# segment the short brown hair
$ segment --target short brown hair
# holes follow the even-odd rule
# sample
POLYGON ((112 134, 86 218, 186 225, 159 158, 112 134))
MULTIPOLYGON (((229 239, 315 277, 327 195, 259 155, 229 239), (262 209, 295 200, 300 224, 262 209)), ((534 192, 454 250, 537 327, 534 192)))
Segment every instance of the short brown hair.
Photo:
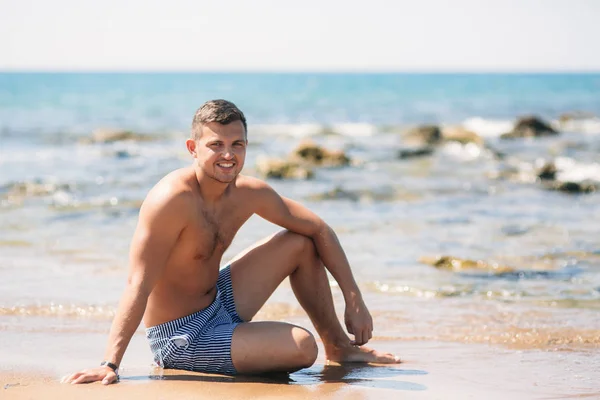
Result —
POLYGON ((229 101, 221 99, 206 101, 196 112, 193 119, 191 133, 192 139, 196 140, 201 137, 203 124, 211 122, 216 122, 222 124, 228 124, 235 121, 241 121, 247 134, 247 126, 246 119, 243 113, 236 105, 229 101))

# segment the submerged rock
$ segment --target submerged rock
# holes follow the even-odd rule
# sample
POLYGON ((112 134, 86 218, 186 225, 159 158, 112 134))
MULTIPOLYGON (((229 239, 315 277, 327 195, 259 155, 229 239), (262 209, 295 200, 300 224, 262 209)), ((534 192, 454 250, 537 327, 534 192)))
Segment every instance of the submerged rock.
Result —
POLYGON ((111 143, 121 141, 150 141, 156 139, 154 136, 146 134, 137 133, 132 131, 126 130, 102 129, 97 129, 92 133, 91 137, 87 138, 81 140, 82 143, 111 143))
POLYGON ((600 190, 600 187, 597 183, 589 181, 574 182, 568 181, 560 182, 562 181, 555 181, 545 185, 546 189, 551 190, 574 194, 583 193, 592 193, 596 191, 600 190))
POLYGON ((68 184, 60 184, 48 182, 34 181, 29 181, 25 182, 17 182, 6 186, 7 196, 29 197, 33 197, 50 195, 60 190, 66 190, 68 191, 72 189, 72 185, 68 184))
POLYGON ((483 138, 476 133, 465 128, 460 126, 455 126, 453 127, 447 127, 442 130, 442 139, 445 141, 455 141, 464 144, 470 143, 474 143, 480 146, 484 144, 483 138))
POLYGON ((350 164, 351 160, 343 151, 331 151, 310 141, 304 141, 297 147, 287 159, 265 158, 257 160, 257 172, 266 178, 287 179, 310 179, 314 177, 314 167, 331 167, 346 166, 350 164))
POLYGON ((566 112, 561 114, 559 117, 559 121, 561 125, 566 123, 570 121, 577 120, 593 119, 598 117, 596 115, 590 112, 582 111, 569 111, 571 112, 566 112))
POLYGON ((331 151, 310 141, 304 141, 293 152, 292 157, 303 163, 316 166, 346 166, 350 164, 350 158, 342 151, 331 151))
POLYGON ((349 190, 338 186, 326 192, 313 195, 308 198, 313 201, 332 200, 345 200, 355 202, 380 202, 400 200, 410 200, 415 195, 408 193, 398 193, 394 188, 388 187, 381 188, 377 190, 365 189, 357 189, 349 190))
POLYGON ((322 136, 340 136, 342 135, 333 128, 334 127, 328 126, 324 126, 318 131, 317 135, 322 136))
POLYGON ((347 200, 355 202, 359 201, 361 199, 361 195, 359 192, 346 190, 340 187, 335 187, 335 188, 327 192, 311 196, 310 199, 314 201, 331 200, 347 200))
POLYGON ((312 169, 301 165, 295 162, 282 159, 262 159, 257 161, 257 165, 256 166, 258 173, 267 178, 284 179, 310 179, 314 177, 314 173, 312 169))
POLYGON ((514 138, 533 137, 557 135, 559 132, 550 126, 550 124, 535 116, 527 116, 519 119, 516 123, 512 131, 501 135, 501 138, 507 139, 514 138))
POLYGON ((403 134, 403 143, 408 147, 399 149, 397 153, 397 158, 404 159, 428 156, 432 154, 437 146, 446 142, 457 142, 464 145, 473 143, 482 147, 486 147, 483 138, 476 133, 461 126, 453 126, 441 128, 436 125, 423 125, 412 128, 403 134))
POLYGON ((439 126, 435 125, 421 125, 408 130, 403 134, 404 142, 409 145, 421 146, 426 145, 431 145, 440 143, 442 139, 442 134, 439 126))
POLYGON ((484 272, 496 274, 502 274, 515 272, 514 268, 493 263, 488 263, 481 260, 476 260, 462 259, 450 256, 440 256, 438 257, 422 257, 418 260, 425 264, 431 265, 439 269, 443 269, 458 272, 472 271, 479 272, 484 272))
POLYGON ((401 159, 405 159, 414 158, 432 155, 435 149, 431 146, 425 146, 427 147, 411 148, 407 148, 398 150, 397 154, 397 158, 401 159))
POLYGON ((9 184, 0 188, 0 203, 4 206, 21 206, 27 199, 52 196, 56 199, 59 199, 69 197, 68 193, 72 191, 74 187, 72 184, 37 181, 25 181, 23 182, 17 182, 9 184))
POLYGON ((556 166, 554 162, 546 162, 537 172, 537 177, 542 180, 545 181, 549 180, 553 180, 556 178, 557 170, 556 166))

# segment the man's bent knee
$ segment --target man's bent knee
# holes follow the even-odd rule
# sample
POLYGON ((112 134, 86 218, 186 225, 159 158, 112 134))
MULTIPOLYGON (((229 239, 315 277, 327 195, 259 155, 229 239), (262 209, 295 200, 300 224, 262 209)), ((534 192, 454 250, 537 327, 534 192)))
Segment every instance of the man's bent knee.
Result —
POLYGON ((297 254, 305 254, 310 251, 314 251, 315 247, 314 243, 312 239, 304 235, 290 231, 286 230, 280 232, 281 237, 291 246, 291 251, 297 254))
POLYGON ((318 347, 314 336, 308 331, 303 328, 295 327, 293 333, 294 339, 297 344, 297 354, 295 358, 298 363, 298 368, 306 368, 312 366, 317 359, 318 351, 318 347))

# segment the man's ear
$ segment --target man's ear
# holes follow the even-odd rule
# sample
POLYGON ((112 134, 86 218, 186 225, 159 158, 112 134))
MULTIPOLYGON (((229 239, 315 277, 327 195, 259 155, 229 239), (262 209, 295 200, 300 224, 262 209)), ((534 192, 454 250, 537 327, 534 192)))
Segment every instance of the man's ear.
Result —
POLYGON ((190 154, 195 158, 196 156, 196 144, 195 140, 191 139, 187 139, 186 142, 186 146, 190 154))

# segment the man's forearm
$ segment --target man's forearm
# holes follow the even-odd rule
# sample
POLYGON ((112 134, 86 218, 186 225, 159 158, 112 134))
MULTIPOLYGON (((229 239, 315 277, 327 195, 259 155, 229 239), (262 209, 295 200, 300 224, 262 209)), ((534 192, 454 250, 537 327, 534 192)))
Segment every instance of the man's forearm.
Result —
POLYGON ((128 284, 124 292, 118 307, 110 332, 104 360, 115 364, 120 365, 122 359, 126 349, 132 337, 139 325, 144 314, 147 302, 148 296, 145 294, 134 285, 128 284))
POLYGON ((360 291, 353 276, 348 260, 334 231, 326 224, 325 224, 321 231, 313 239, 320 257, 326 267, 332 275, 339 285, 347 302, 361 296, 360 291))

